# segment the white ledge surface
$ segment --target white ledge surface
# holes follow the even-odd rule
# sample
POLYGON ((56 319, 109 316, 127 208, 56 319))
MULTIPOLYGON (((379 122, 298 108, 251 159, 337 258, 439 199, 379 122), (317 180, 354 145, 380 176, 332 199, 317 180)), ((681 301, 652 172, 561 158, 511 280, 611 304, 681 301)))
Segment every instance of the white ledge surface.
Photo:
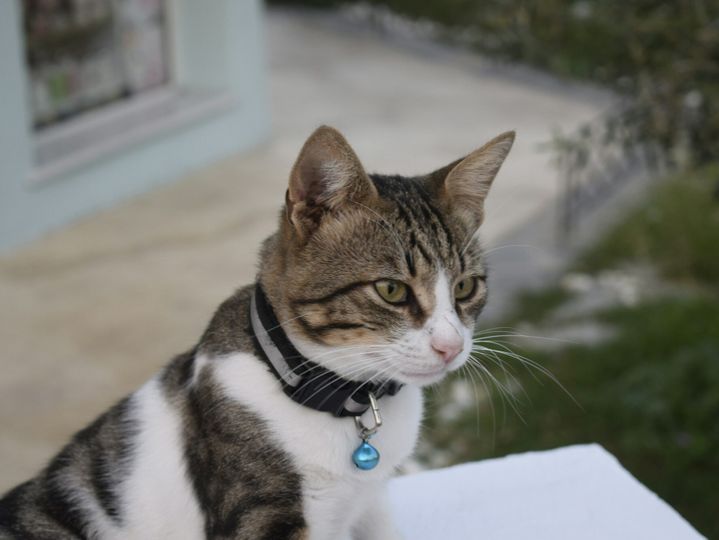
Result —
POLYGON ((393 480, 390 485, 390 500, 396 523, 407 540, 527 540, 636 540, 640 539, 667 540, 699 539, 704 538, 672 508, 628 473, 611 454, 598 445, 581 445, 511 456, 410 475, 393 480))

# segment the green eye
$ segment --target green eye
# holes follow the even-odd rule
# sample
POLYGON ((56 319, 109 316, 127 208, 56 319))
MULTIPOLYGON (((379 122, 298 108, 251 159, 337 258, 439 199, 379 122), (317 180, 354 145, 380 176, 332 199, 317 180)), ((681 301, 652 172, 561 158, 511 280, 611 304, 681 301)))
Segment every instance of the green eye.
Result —
POLYGON ((399 281, 393 280, 381 280, 374 283, 375 289, 382 299, 391 304, 399 304, 405 302, 408 297, 408 289, 407 285, 399 281))
POLYGON ((456 284, 454 288, 454 295, 456 300, 462 300, 466 299, 471 296, 474 291, 476 287, 476 281, 477 281, 475 277, 468 277, 463 279, 456 284))

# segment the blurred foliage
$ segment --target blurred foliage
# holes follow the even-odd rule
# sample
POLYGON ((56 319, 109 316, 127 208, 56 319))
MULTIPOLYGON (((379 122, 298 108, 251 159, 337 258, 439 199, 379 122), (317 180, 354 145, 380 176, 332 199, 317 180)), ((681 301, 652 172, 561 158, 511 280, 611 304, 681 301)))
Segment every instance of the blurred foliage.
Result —
POLYGON ((644 264, 652 263, 664 278, 690 285, 697 285, 719 291, 719 195, 716 191, 715 183, 719 177, 719 165, 714 165, 689 173, 677 176, 657 186, 640 208, 607 234, 598 244, 581 256, 576 266, 580 271, 590 271, 597 268, 610 268, 624 262, 644 264))
MULTIPOLYGON (((410 19, 434 21, 444 27, 444 37, 466 44, 494 57, 527 63, 564 76, 594 81, 610 86, 626 99, 606 121, 622 128, 609 130, 621 144, 654 144, 680 165, 704 163, 719 158, 719 4, 719 0, 544 0, 535 2, 526 0, 368 0, 367 4, 389 9, 410 19)), ((275 3, 324 7, 356 3, 346 0, 274 0, 275 3)))

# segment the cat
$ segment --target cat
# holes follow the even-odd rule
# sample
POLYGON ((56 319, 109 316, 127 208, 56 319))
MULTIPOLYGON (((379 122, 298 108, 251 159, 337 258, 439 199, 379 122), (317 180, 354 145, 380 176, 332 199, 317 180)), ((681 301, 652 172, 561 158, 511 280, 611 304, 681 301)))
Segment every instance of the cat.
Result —
POLYGON ((483 219, 485 196, 514 141, 514 132, 504 133, 462 159, 423 177, 368 175, 342 134, 323 125, 307 139, 292 169, 278 230, 262 244, 257 282, 240 289, 218 308, 195 348, 174 358, 159 374, 77 434, 39 475, 11 490, 0 501, 0 537, 57 540, 83 538, 113 539, 390 540, 401 538, 390 518, 384 485, 415 448, 422 416, 422 387, 436 383, 468 360, 475 322, 487 299, 487 272, 476 233, 483 219))

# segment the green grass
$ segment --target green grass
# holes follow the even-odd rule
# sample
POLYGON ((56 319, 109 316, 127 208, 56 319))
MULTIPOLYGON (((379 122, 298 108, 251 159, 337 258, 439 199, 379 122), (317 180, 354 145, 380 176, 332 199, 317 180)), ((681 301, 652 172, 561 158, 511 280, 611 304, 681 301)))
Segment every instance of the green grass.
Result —
POLYGON ((719 180, 719 166, 713 165, 692 173, 677 176, 660 185, 643 204, 641 208, 634 212, 581 257, 577 265, 577 269, 590 272, 626 263, 653 264, 664 278, 678 282, 699 285, 719 290, 719 201, 713 195, 712 191, 719 180))

